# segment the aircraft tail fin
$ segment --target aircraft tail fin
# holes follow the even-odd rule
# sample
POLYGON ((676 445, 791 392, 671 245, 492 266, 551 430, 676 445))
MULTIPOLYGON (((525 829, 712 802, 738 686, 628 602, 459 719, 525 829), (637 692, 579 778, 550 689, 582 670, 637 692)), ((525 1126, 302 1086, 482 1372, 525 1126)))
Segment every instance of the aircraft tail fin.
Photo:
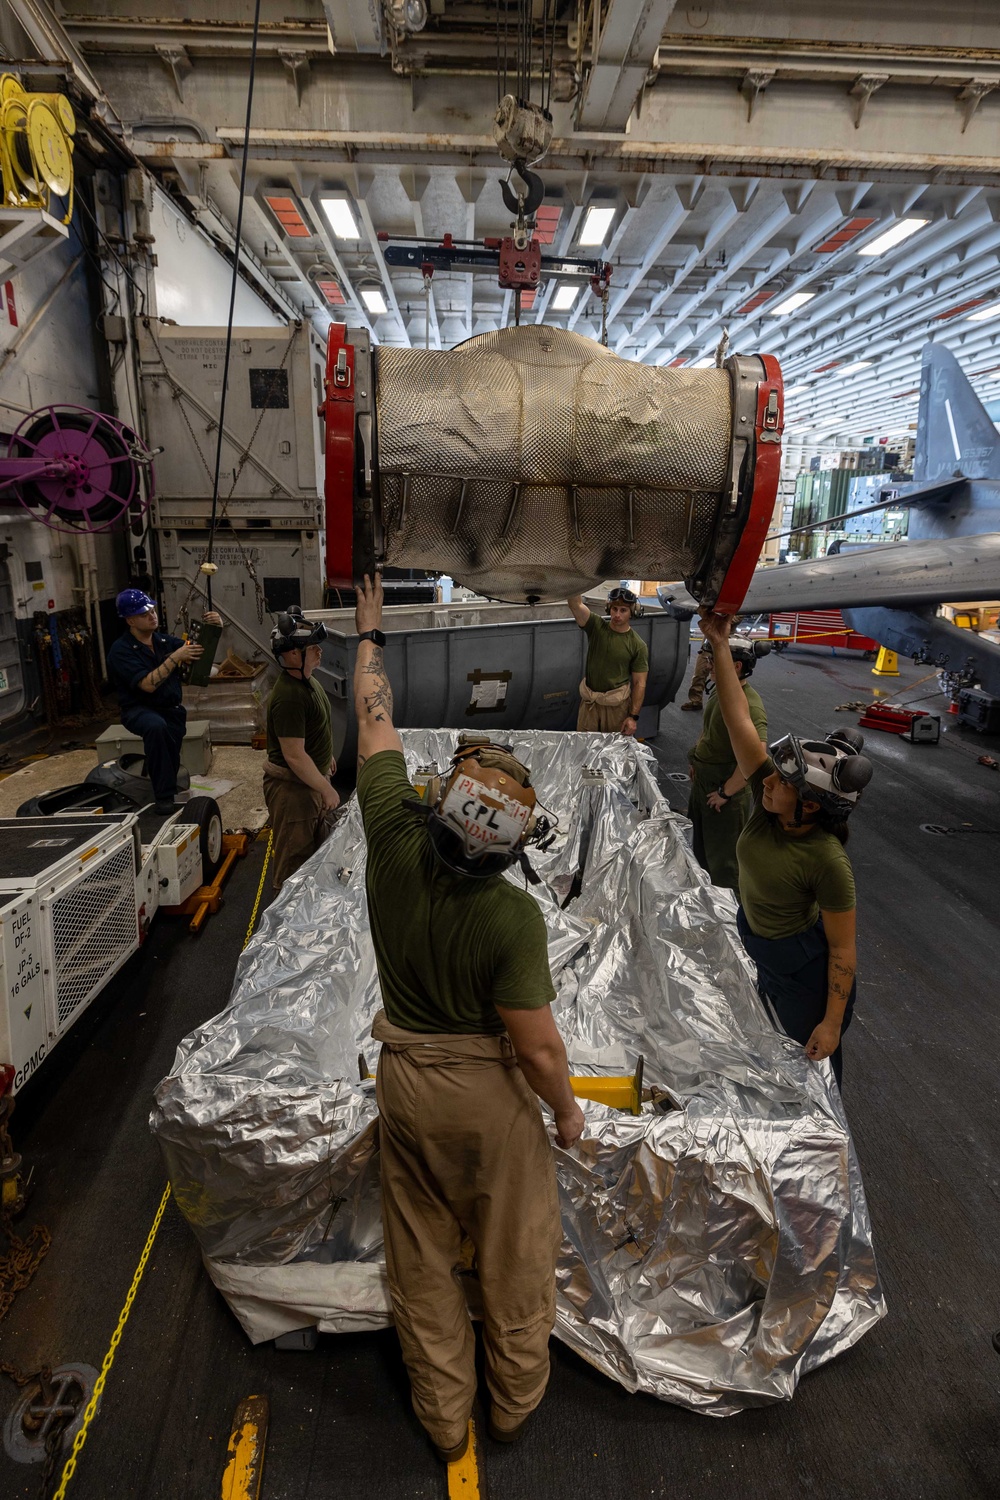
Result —
POLYGON ((1000 434, 953 354, 941 345, 929 342, 923 349, 919 412, 914 471, 915 482, 938 481, 957 476, 978 479, 1000 479, 1000 434))

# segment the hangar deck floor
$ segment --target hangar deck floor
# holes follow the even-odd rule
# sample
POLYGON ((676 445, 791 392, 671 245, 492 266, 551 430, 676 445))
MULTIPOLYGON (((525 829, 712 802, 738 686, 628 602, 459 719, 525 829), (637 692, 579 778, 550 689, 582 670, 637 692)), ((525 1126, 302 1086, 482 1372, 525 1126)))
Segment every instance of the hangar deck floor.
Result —
MULTIPOLYGON (((1000 775, 976 764, 977 755, 998 746, 949 721, 941 746, 911 746, 887 734, 869 737, 877 775, 853 828, 851 850, 859 886, 861 999, 846 1047, 845 1099, 863 1169, 890 1315, 850 1353, 804 1381, 792 1403, 714 1421, 622 1391, 554 1341, 550 1394, 521 1443, 507 1450, 485 1441, 480 1480, 494 1500, 668 1497, 672 1500, 735 1500, 744 1496, 972 1500, 1000 1494, 997 1430, 1000 1363, 989 1342, 1000 1321, 997 978, 1000 944, 994 859, 1000 854, 1000 775), (938 824, 951 834, 922 833, 922 824, 938 824)), ((201 1500, 219 1493, 230 1420, 240 1399, 266 1392, 272 1409, 263 1492, 264 1500, 319 1500, 375 1494, 386 1500, 445 1497, 448 1485, 409 1409, 406 1380, 393 1333, 323 1338, 311 1354, 250 1347, 202 1268, 195 1243, 175 1207, 169 1205, 70 1492, 70 1500, 201 1500)), ((151 1090, 170 1065, 177 1038, 224 1005, 264 858, 258 842, 228 888, 226 905, 197 940, 180 924, 160 919, 145 945, 23 1093, 15 1118, 16 1144, 36 1170, 37 1190, 29 1213, 54 1231, 49 1256, 0 1329, 0 1356, 29 1370, 79 1359, 99 1368, 164 1187, 162 1162, 146 1127, 151 1090)), ((763 663, 755 676, 776 733, 794 727, 814 733, 856 717, 832 713, 835 704, 871 695, 870 665, 852 654, 793 650, 763 663)), ((681 771, 699 720, 670 708, 655 747, 665 773, 681 771)), ((35 1497, 39 1473, 0 1456, 0 1494, 35 1497)), ((685 790, 667 779, 671 801, 682 807, 685 790)), ((904 663, 900 685, 924 673, 904 663)), ((912 688, 913 700, 933 689, 933 680, 912 688)), ((16 1398, 7 1384, 0 1410, 16 1398)))

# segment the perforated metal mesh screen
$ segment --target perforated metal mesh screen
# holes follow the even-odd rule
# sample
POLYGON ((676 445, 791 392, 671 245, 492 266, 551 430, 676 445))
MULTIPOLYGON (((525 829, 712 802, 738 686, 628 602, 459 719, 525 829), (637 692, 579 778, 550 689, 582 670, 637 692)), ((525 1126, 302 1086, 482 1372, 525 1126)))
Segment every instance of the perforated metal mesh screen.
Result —
POLYGON ((595 342, 567 331, 531 325, 479 336, 448 352, 382 348, 378 361, 378 451, 386 561, 389 565, 442 570, 491 597, 515 600, 562 597, 605 577, 682 576, 692 573, 710 538, 728 468, 732 421, 729 377, 725 371, 653 368, 624 361, 595 342))
POLYGON ((126 843, 51 903, 51 921, 55 968, 57 1024, 60 1031, 69 1024, 73 1016, 136 946, 136 917, 132 843, 126 843))

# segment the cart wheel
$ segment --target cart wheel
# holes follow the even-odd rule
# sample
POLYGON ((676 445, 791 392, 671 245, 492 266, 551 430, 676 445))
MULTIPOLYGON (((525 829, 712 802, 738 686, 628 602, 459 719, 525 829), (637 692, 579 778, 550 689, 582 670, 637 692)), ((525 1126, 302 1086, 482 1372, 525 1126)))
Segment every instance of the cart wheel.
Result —
POLYGON ((182 815, 184 821, 198 824, 202 869, 203 884, 211 883, 222 863, 224 855, 223 828, 220 810, 216 800, 203 796, 189 800, 182 815))

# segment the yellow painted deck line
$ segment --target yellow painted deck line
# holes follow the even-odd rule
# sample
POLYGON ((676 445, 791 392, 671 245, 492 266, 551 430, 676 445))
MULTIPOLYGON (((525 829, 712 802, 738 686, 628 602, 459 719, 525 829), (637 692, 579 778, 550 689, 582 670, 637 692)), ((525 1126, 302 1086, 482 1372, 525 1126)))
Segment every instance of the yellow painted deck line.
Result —
POLYGON ((222 1482, 221 1500, 259 1500, 261 1489, 269 1414, 269 1402, 266 1396, 253 1395, 241 1401, 235 1412, 228 1446, 227 1463, 222 1482))
POLYGON ((481 1500, 481 1495, 477 1457, 477 1441, 475 1425, 470 1417, 469 1426, 469 1445, 464 1456, 459 1462, 448 1464, 447 1471, 448 1500, 481 1500))

